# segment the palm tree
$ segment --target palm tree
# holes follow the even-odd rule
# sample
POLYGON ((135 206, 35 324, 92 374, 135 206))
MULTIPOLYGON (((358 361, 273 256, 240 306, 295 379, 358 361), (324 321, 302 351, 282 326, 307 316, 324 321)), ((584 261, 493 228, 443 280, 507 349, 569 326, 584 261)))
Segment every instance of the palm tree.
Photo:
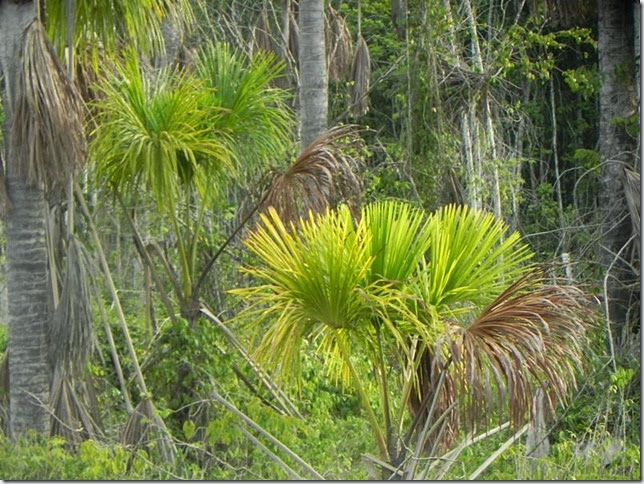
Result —
POLYGON ((182 314, 189 319, 196 317, 197 299, 195 288, 198 283, 197 251, 206 210, 212 207, 217 189, 232 179, 249 179, 267 160, 284 156, 289 145, 292 117, 286 106, 286 92, 270 87, 270 82, 281 73, 282 68, 273 54, 260 53, 248 61, 224 44, 204 46, 197 55, 196 75, 166 66, 150 77, 144 74, 133 51, 127 55, 125 65, 117 64, 113 73, 108 75, 100 85, 101 99, 95 103, 97 124, 90 149, 99 179, 103 179, 119 194, 132 194, 141 189, 148 191, 156 201, 158 210, 168 217, 176 237, 180 277, 175 278, 172 268, 166 265, 182 314))
MULTIPOLYGON (((68 186, 75 167, 84 160, 83 112, 82 104, 74 86, 70 81, 45 33, 45 28, 49 29, 55 46, 62 52, 63 47, 70 47, 70 52, 82 53, 89 46, 91 52, 97 53, 100 46, 107 51, 121 41, 123 32, 137 44, 153 46, 147 39, 160 39, 160 20, 187 2, 123 2, 116 0, 95 5, 88 2, 39 2, 26 0, 21 2, 8 1, 0 3, 0 60, 4 82, 3 102, 5 110, 4 143, 6 161, 2 194, 6 191, 9 200, 6 221, 10 337, 8 345, 10 384, 10 433, 16 438, 30 428, 47 435, 50 418, 48 409, 51 374, 48 361, 47 335, 50 315, 47 249, 45 245, 45 199, 68 186), (43 26, 38 11, 39 4, 44 8, 48 25, 43 26)), ((95 56, 93 67, 99 67, 95 56)))
POLYGON ((457 418, 462 414, 468 422, 489 414, 498 401, 491 392, 505 395, 512 423, 517 424, 526 418, 534 390, 546 388, 551 405, 565 400, 581 361, 586 315, 581 291, 571 287, 549 286, 536 266, 527 263, 532 255, 517 233, 507 234, 505 225, 489 214, 463 207, 447 206, 430 215, 403 203, 387 201, 365 206, 356 223, 347 207, 312 216, 296 225, 285 225, 274 210, 262 216, 262 224, 245 242, 260 262, 244 269, 257 282, 252 286, 231 291, 246 298, 252 304, 237 317, 252 322, 259 332, 256 357, 285 377, 298 375, 300 349, 305 338, 316 342, 331 373, 357 391, 372 428, 382 461, 395 467, 405 461, 409 451, 448 445, 457 430, 457 418), (365 384, 375 377, 380 397, 378 405, 372 404, 365 384), (363 359, 371 365, 373 377, 358 370, 363 359), (404 426, 410 410, 412 424, 404 426))
POLYGON ((46 37, 43 26, 37 18, 36 2, 3 2, 0 6, 0 41, 3 46, 0 62, 4 73, 6 107, 5 146, 7 150, 5 179, 9 203, 6 231, 10 338, 8 347, 10 384, 10 434, 16 437, 31 428, 46 434, 49 428, 49 414, 47 410, 51 372, 48 361, 47 333, 50 313, 47 253, 45 241, 45 197, 65 184, 73 169, 81 162, 84 142, 79 98, 67 77, 46 37))

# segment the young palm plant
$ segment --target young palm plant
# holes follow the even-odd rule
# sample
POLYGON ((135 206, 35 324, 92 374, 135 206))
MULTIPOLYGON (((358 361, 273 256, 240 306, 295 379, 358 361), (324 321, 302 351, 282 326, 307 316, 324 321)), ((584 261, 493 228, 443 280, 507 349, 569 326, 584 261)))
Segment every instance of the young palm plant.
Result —
POLYGON ((395 468, 408 462, 407 475, 412 477, 420 452, 434 452, 441 443, 448 445, 457 431, 458 414, 489 416, 497 401, 494 390, 506 401, 514 424, 525 419, 534 388, 548 389, 552 404, 565 399, 569 388, 575 384, 574 372, 581 364, 586 316, 582 293, 578 289, 546 285, 540 271, 528 262, 532 254, 516 234, 506 234, 506 226, 490 215, 464 207, 448 206, 428 216, 421 210, 399 202, 387 201, 365 206, 356 222, 347 207, 314 215, 296 225, 286 225, 272 208, 245 243, 260 262, 243 269, 257 281, 254 286, 233 290, 251 303, 238 317, 252 322, 259 329, 256 357, 285 376, 297 375, 300 350, 305 338, 317 343, 332 374, 357 390, 373 430, 381 460, 395 468), (375 376, 380 397, 377 405, 372 404, 365 384, 375 376), (360 354, 371 364, 373 376, 359 370, 360 354))

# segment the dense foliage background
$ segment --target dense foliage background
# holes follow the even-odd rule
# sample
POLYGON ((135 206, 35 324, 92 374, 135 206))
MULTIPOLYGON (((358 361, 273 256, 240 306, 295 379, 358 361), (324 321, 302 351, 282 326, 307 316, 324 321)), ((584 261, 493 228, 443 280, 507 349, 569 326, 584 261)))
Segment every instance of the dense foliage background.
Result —
MULTIPOLYGON (((19 431, 9 399, 19 389, 10 376, 20 364, 16 326, 0 324, 0 478, 33 479, 377 479, 394 475, 430 479, 640 479, 640 325, 639 112, 609 119, 626 152, 606 155, 604 47, 602 2, 521 0, 329 0, 322 3, 325 55, 315 88, 325 89, 326 125, 315 143, 301 147, 299 134, 311 128, 302 97, 309 87, 302 71, 302 43, 311 42, 297 26, 300 13, 316 13, 311 0, 191 0, 84 2, 42 1, 40 19, 24 29, 27 41, 16 83, 4 52, 0 58, 5 84, 0 106, 2 159, 7 183, 0 196, 9 218, 2 235, 3 321, 29 311, 34 295, 19 299, 10 289, 26 266, 15 263, 17 193, 41 189, 46 280, 44 338, 40 351, 46 376, 45 430, 36 423, 19 431), (483 337, 473 356, 446 356, 462 333, 478 331, 485 315, 504 335, 483 337), (610 179, 620 173, 621 212, 615 212, 610 179), (469 205, 473 211, 450 213, 449 204, 469 205), (470 407, 475 390, 487 403, 470 407), (320 215, 309 222, 300 220, 309 210, 320 215), (481 270, 458 273, 469 262, 481 270), (517 311, 505 319, 498 307, 517 311), (24 173, 27 188, 14 188, 24 173), (462 408, 459 420, 448 412, 462 408)), ((634 24, 627 35, 633 55, 610 71, 639 104, 639 4, 621 7, 634 24)), ((0 19, 7 23, 17 2, 0 0, 0 19)))

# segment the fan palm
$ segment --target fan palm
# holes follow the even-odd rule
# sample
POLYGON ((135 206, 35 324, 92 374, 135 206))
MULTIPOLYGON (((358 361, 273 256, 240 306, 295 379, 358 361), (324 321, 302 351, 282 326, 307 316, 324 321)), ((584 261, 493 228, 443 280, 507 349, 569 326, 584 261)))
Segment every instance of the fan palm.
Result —
POLYGON ((490 215, 464 207, 448 206, 430 215, 401 202, 387 201, 365 206, 358 221, 353 220, 347 207, 317 215, 287 227, 272 209, 245 243, 260 262, 243 269, 257 281, 253 286, 232 291, 252 302, 238 317, 254 323, 260 332, 256 350, 258 358, 285 375, 297 375, 299 353, 304 338, 317 342, 330 370, 357 390, 372 425, 382 460, 395 464, 401 463, 413 433, 423 434, 424 444, 432 439, 447 441, 455 423, 451 411, 459 407, 459 395, 475 394, 465 407, 479 409, 495 402, 489 390, 495 387, 501 395, 509 394, 509 407, 515 422, 524 418, 532 389, 541 386, 552 389, 553 401, 562 401, 574 379, 574 370, 580 364, 586 312, 578 301, 584 296, 577 289, 546 286, 535 267, 528 263, 532 254, 516 234, 506 234, 506 226, 490 215), (381 403, 374 408, 365 392, 367 375, 358 373, 354 362, 363 353, 371 364, 378 383, 381 403), (407 406, 416 417, 403 438, 402 434, 407 406), (429 432, 425 422, 443 422, 429 432), (401 395, 399 401, 391 401, 391 394, 401 395), (397 362, 397 369, 390 369, 392 361, 397 362))

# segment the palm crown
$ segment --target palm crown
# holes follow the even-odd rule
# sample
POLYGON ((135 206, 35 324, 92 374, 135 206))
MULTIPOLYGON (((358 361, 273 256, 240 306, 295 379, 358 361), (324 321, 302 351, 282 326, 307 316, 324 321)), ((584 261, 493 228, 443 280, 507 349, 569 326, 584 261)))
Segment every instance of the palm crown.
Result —
POLYGON ((548 388, 554 400, 563 401, 574 378, 574 370, 580 364, 586 316, 582 292, 570 287, 548 286, 540 270, 528 262, 533 255, 517 234, 506 234, 506 226, 491 215, 465 207, 447 206, 428 216, 423 211, 401 202, 385 201, 363 207, 359 220, 354 221, 347 207, 309 217, 299 225, 286 226, 272 208, 245 243, 261 262, 243 269, 254 277, 257 285, 232 291, 247 298, 252 304, 238 317, 254 321, 262 334, 256 349, 258 357, 284 375, 297 375, 301 342, 307 337, 317 342, 332 372, 357 389, 370 418, 383 460, 393 461, 404 437, 393 435, 402 429, 405 407, 410 406, 416 427, 423 424, 428 411, 428 401, 436 394, 435 408, 448 414, 441 439, 448 440, 456 431, 458 389, 473 416, 490 407, 493 388, 507 399, 514 424, 526 416, 534 389, 541 387, 548 388), (364 391, 365 375, 360 375, 353 363, 359 354, 366 354, 381 389, 380 407, 374 411, 364 391), (391 403, 387 385, 400 385, 401 401, 391 403), (390 370, 390 361, 398 361, 398 370, 390 370))

